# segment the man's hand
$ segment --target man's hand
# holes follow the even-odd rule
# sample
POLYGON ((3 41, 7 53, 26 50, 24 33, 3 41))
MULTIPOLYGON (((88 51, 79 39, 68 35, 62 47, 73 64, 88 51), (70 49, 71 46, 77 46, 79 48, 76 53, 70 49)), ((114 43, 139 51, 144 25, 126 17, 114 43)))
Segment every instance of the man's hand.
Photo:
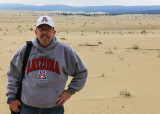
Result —
POLYGON ((15 100, 9 103, 9 107, 15 112, 20 112, 20 109, 18 107, 22 105, 20 101, 19 100, 15 100))
POLYGON ((63 105, 72 95, 67 91, 69 90, 64 90, 60 96, 57 101, 57 104, 55 105, 59 106, 59 105, 63 106, 63 105))

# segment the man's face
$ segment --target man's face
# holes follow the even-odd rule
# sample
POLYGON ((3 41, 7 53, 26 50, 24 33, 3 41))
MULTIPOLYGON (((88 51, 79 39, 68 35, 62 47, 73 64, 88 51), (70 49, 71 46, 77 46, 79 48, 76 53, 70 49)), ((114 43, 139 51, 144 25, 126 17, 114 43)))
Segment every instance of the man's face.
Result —
POLYGON ((40 43, 43 47, 47 47, 49 45, 53 38, 56 32, 52 27, 46 24, 41 24, 43 25, 38 26, 36 30, 35 31, 36 36, 37 36, 40 43))

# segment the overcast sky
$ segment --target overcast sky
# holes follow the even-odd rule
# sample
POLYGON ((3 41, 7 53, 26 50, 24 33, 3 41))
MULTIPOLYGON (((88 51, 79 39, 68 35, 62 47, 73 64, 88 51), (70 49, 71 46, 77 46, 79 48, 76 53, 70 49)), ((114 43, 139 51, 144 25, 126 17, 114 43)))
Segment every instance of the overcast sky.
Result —
POLYGON ((150 5, 160 5, 160 0, 0 0, 0 3, 20 3, 30 5, 45 5, 60 4, 74 6, 96 6, 111 5, 118 5, 131 6, 135 6, 139 5, 143 6, 150 5))

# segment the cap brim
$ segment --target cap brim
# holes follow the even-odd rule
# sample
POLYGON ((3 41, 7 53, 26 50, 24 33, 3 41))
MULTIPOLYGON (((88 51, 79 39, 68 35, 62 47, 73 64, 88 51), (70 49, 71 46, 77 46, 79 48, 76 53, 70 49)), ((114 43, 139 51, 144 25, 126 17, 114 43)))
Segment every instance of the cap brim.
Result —
POLYGON ((52 27, 54 27, 52 24, 48 23, 44 23, 46 22, 42 23, 36 24, 36 28, 41 25, 45 25, 44 24, 48 25, 52 27))

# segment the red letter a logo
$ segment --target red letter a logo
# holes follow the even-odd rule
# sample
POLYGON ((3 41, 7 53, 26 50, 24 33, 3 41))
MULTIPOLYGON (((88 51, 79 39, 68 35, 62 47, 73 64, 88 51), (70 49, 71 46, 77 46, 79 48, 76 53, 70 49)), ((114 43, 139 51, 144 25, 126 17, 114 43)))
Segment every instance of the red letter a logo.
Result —
POLYGON ((45 22, 43 21, 48 22, 47 17, 42 17, 44 18, 40 21, 43 22, 45 22))
POLYGON ((40 80, 46 80, 47 79, 46 72, 47 71, 40 71, 40 75, 39 73, 38 78, 40 80))

